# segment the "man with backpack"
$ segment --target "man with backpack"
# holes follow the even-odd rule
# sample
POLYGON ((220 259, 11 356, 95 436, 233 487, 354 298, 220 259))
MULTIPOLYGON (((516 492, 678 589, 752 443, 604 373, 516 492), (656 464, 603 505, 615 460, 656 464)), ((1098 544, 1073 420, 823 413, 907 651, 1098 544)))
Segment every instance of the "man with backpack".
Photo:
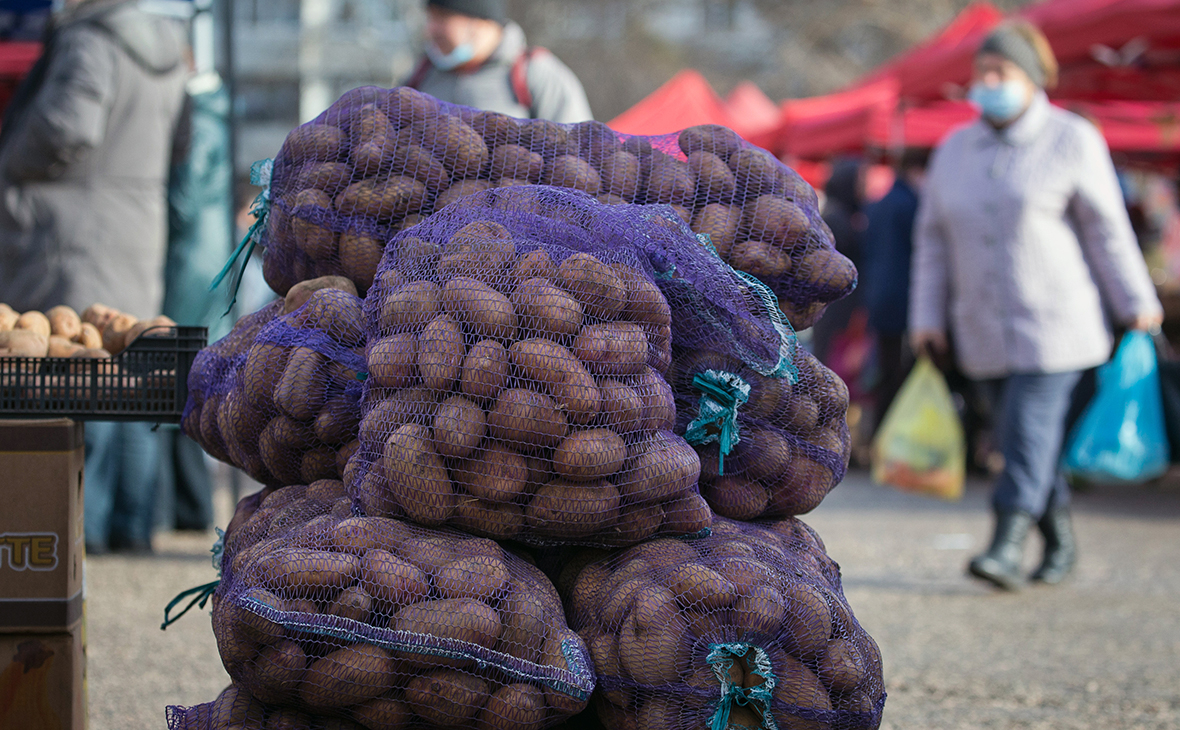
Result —
POLYGON ((502 113, 519 118, 540 118, 562 123, 574 123, 593 119, 583 87, 574 73, 555 56, 544 48, 528 46, 522 28, 507 18, 503 0, 427 0, 426 52, 418 67, 404 84, 444 101, 502 113))

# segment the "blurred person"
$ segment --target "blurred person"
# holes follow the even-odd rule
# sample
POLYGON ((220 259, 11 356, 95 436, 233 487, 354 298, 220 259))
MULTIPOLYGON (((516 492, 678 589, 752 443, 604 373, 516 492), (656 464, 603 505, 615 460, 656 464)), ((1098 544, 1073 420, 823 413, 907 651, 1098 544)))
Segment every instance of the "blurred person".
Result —
MULTIPOLYGON (((147 12, 130 0, 73 0, 51 21, 42 55, 17 92, 0 128, 0 299, 23 311, 65 304, 81 311, 97 301, 145 319, 161 313, 167 225, 165 193, 171 145, 187 76, 182 56, 184 28, 176 21, 147 12)), ((85 538, 88 551, 149 550, 158 472, 158 441, 149 424, 92 422, 86 428, 85 538)))
POLYGON ((427 0, 426 51, 421 63, 405 84, 444 101, 497 112, 520 118, 539 118, 561 123, 583 122, 593 118, 582 84, 574 73, 554 55, 544 48, 528 46, 523 30, 507 17, 504 0, 427 0))
MULTIPOLYGON (((865 171, 860 161, 852 158, 842 158, 833 163, 831 173, 824 187, 825 199, 820 213, 832 232, 836 249, 859 268, 861 264, 861 237, 865 228, 865 217, 862 209, 864 198, 865 171)), ((812 352, 822 362, 831 367, 829 352, 834 339, 848 328, 853 312, 862 305, 862 297, 858 288, 845 297, 830 304, 819 321, 813 326, 812 352)))
POLYGON ((868 324, 875 341, 878 375, 874 390, 874 418, 871 431, 875 432, 913 364, 913 356, 905 339, 907 324, 914 223, 930 150, 907 147, 899 158, 892 188, 881 199, 866 208, 866 227, 862 243, 859 289, 868 312, 868 324))
POLYGON ((1098 130, 1077 115, 1050 106, 1045 90, 1055 83, 1057 64, 1047 41, 1034 26, 1015 21, 992 31, 976 53, 970 98, 981 108, 982 118, 951 135, 934 153, 916 223, 909 320, 913 350, 946 353, 949 333, 954 336, 956 361, 995 404, 995 431, 1005 465, 994 486, 995 533, 989 549, 969 562, 969 573, 1005 589, 1017 589, 1022 582, 1023 545, 1034 523, 1046 538, 1043 559, 1030 579, 1049 584, 1060 583, 1075 565, 1076 549, 1069 511, 1069 488, 1058 469, 1071 395, 1083 371, 1108 360, 1114 339, 1104 302, 1118 324, 1143 331, 1159 326, 1163 313, 1129 223, 1110 154, 1098 130))
MULTIPOLYGON (((218 339, 228 331, 228 319, 223 319, 224 304, 220 297, 210 295, 208 287, 233 249, 234 232, 232 205, 232 171, 229 155, 229 94, 219 75, 211 71, 193 75, 186 84, 184 101, 174 140, 168 188, 168 232, 163 313, 182 325, 209 327, 209 342, 218 339)), ((206 531, 213 523, 212 479, 202 448, 175 426, 160 428, 161 458, 158 523, 166 529, 206 531)))

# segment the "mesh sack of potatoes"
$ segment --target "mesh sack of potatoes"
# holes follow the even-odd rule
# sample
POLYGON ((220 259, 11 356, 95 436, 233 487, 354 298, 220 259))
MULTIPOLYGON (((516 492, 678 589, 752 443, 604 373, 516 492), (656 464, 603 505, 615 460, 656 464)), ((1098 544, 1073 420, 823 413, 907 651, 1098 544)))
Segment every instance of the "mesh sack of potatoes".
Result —
POLYGON ((269 188, 270 210, 261 242, 265 245, 264 271, 269 284, 281 294, 299 280, 330 274, 349 276, 363 293, 371 284, 387 237, 466 195, 491 188, 538 183, 582 190, 608 203, 669 204, 696 231, 709 234, 723 259, 760 277, 781 297, 783 310, 798 329, 810 326, 828 303, 848 293, 855 284, 855 268, 834 249, 831 233, 819 216, 815 191, 791 169, 722 126, 697 126, 678 133, 646 137, 620 134, 595 121, 563 126, 546 120, 525 120, 442 102, 408 88, 363 87, 348 91, 318 117, 290 132, 275 160, 269 188))
POLYGON ((326 480, 307 486, 288 486, 267 496, 237 530, 222 558, 222 579, 214 597, 213 628, 224 665, 236 684, 261 702, 306 713, 347 719, 371 730, 415 726, 475 726, 507 730, 544 728, 584 709, 594 685, 588 650, 566 622, 557 591, 539 569, 488 539, 415 526, 395 519, 357 515, 339 482, 326 480))
POLYGON ((571 624, 589 645, 598 683, 592 703, 605 727, 680 730, 733 727, 812 730, 878 728, 885 697, 879 651, 874 641, 857 623, 842 593, 838 567, 825 553, 822 543, 812 530, 794 518, 767 524, 743 523, 717 517, 709 537, 699 540, 657 539, 619 552, 586 551, 568 562, 556 583, 565 595, 571 624))
POLYGON ((607 206, 582 193, 545 186, 518 186, 470 195, 392 239, 365 304, 370 330, 359 449, 345 471, 345 482, 370 513, 402 517, 429 526, 448 524, 479 535, 535 543, 632 544, 656 534, 694 534, 708 527, 712 515, 697 491, 699 461, 694 450, 671 430, 676 420, 672 392, 663 377, 681 321, 698 322, 672 308, 656 283, 661 271, 686 277, 715 272, 717 296, 710 302, 698 294, 691 303, 712 306, 709 328, 684 334, 690 341, 739 342, 771 366, 779 363, 788 329, 776 328, 757 297, 740 297, 730 289, 734 273, 682 225, 643 206, 607 206), (679 239, 680 248, 653 239, 679 239), (726 317, 745 325, 725 328, 726 317))
POLYGON ((356 445, 364 364, 365 331, 361 301, 348 281, 337 277, 328 284, 344 284, 346 289, 311 281, 290 290, 285 301, 269 305, 256 317, 244 318, 227 337, 233 345, 215 344, 190 379, 190 404, 183 422, 187 431, 200 433, 199 442, 216 457, 241 468, 255 480, 268 485, 289 485, 339 476, 356 445))
POLYGON ((847 423, 848 389, 842 380, 803 348, 795 350, 791 375, 763 375, 734 356, 711 350, 678 350, 667 376, 677 398, 677 431, 696 447, 701 460, 700 490, 715 514, 739 520, 804 514, 815 508, 843 478, 849 461, 851 442, 847 423))
POLYGON ((251 695, 247 690, 236 684, 230 684, 214 701, 190 707, 170 706, 165 710, 168 730, 371 730, 401 727, 399 715, 391 715, 384 718, 373 716, 378 722, 367 725, 340 716, 320 716, 292 708, 266 704, 251 695))

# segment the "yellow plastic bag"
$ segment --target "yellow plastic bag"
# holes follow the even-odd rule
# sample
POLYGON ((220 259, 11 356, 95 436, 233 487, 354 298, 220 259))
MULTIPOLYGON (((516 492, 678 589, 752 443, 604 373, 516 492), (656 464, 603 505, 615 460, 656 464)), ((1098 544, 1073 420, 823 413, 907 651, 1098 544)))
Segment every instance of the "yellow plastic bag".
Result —
POLYGON ((872 478, 877 483, 888 484, 908 492, 914 492, 953 501, 962 497, 965 474, 966 447, 962 428, 944 377, 924 355, 918 361, 891 405, 872 444, 872 478))

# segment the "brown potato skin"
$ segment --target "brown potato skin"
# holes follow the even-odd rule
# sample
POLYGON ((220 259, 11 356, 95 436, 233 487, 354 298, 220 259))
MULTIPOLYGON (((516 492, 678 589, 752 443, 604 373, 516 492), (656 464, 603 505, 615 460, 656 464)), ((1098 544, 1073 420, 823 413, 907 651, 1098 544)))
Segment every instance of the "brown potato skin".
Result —
MULTIPOLYGON (((397 631, 406 631, 465 642, 491 649, 496 645, 503 630, 500 614, 482 601, 471 599, 439 599, 419 602, 401 609, 392 617, 391 624, 397 631)), ((472 660, 443 658, 408 652, 399 652, 400 657, 415 666, 468 666, 472 660)))
POLYGON ((601 409, 601 394, 593 377, 579 359, 565 347, 551 340, 540 338, 532 338, 514 343, 509 349, 510 360, 520 377, 542 384, 573 423, 582 424, 590 423, 601 409))
POLYGON ((385 443, 383 454, 383 468, 391 492, 401 507, 414 521, 427 526, 436 526, 445 523, 452 515, 456 499, 447 470, 435 448, 429 430, 420 425, 411 423, 403 426, 393 433, 385 443))
POLYGON ((60 336, 71 341, 81 334, 82 322, 78 314, 71 308, 65 305, 58 305, 46 311, 45 315, 50 324, 51 335, 60 336))
POLYGON ((480 499, 504 503, 511 502, 527 488, 529 479, 529 471, 527 459, 504 444, 494 443, 460 466, 452 469, 452 475, 470 494, 480 499))
POLYGON ((792 271, 793 264, 790 256, 780 249, 771 244, 756 240, 749 240, 735 244, 730 252, 729 261, 734 268, 764 278, 779 278, 785 276, 792 271))
POLYGON ((487 431, 486 415, 482 408, 462 396, 453 396, 439 404, 432 425, 435 449, 441 456, 459 459, 468 457, 478 447, 487 431))
POLYGON ((550 397, 529 389, 516 388, 502 391, 488 417, 489 431, 492 437, 518 448, 543 448, 557 446, 569 431, 566 415, 550 397))
POLYGON ((741 208, 718 203, 709 203, 701 208, 694 216, 691 227, 694 232, 708 234, 713 245, 722 258, 728 260, 737 237, 743 214, 741 208))
POLYGON ((371 645, 359 644, 337 650, 311 664, 305 676, 304 682, 300 690, 300 697, 308 706, 318 709, 330 709, 347 707, 381 695, 393 685, 396 668, 396 663, 391 653, 384 649, 371 645))
POLYGON ((412 332, 402 332, 383 339, 371 342, 368 348, 367 359, 369 376, 376 386, 392 388, 408 388, 420 382, 420 378, 417 365, 418 357, 418 345, 417 338, 412 332))
POLYGON ((648 339, 642 327, 634 322, 619 321, 583 327, 573 343, 573 353, 592 373, 602 376, 618 376, 638 374, 645 370, 648 358, 648 339))
POLYGON ((580 190, 591 195, 597 195, 601 187, 601 179, 597 171, 588 163, 573 155, 561 155, 554 158, 552 162, 546 165, 542 179, 544 184, 580 190))
POLYGON ((496 340, 486 339, 474 344, 468 352, 463 362, 460 378, 460 389, 466 395, 482 403, 486 403, 497 398, 508 382, 509 358, 507 349, 496 340))
POLYGON ((610 267, 589 254, 577 253, 562 261, 557 271, 557 283, 582 304, 587 314, 607 320, 617 318, 626 306, 628 299, 628 294, 618 274, 610 267))
POLYGON ((461 727, 470 722, 488 700, 489 686, 486 680, 466 673, 447 669, 440 669, 411 679, 405 689, 406 702, 414 712, 435 727, 461 727))
POLYGON ((619 492, 609 481, 587 482, 570 482, 559 479, 539 488, 531 500, 526 511, 526 519, 536 534, 547 536, 587 537, 612 525, 618 517, 619 492))
POLYGON ((626 435, 637 431, 643 423, 644 409, 645 404, 634 386, 612 379, 605 379, 598 382, 602 395, 602 405, 598 421, 599 424, 619 434, 626 435))
POLYGON ((567 437, 557 448, 553 454, 555 471, 563 478, 573 481, 593 481, 612 475, 620 469, 627 456, 627 445, 619 435, 608 429, 593 429, 574 433, 567 437))
POLYGON ((476 337, 509 340, 515 339, 518 325, 516 310, 508 298, 483 282, 467 277, 456 277, 447 282, 441 297, 443 309, 476 337))
POLYGON ((394 333, 418 329, 430 322, 441 312, 441 299, 442 289, 438 284, 428 281, 415 281, 404 285, 387 296, 382 304, 378 322, 380 330, 384 333, 394 333))
POLYGON ((447 315, 441 315, 429 323, 417 339, 417 366, 425 387, 440 391, 450 391, 460 374, 465 354, 465 347, 463 333, 459 323, 447 315))
POLYGON ((581 327, 583 318, 583 307, 578 301, 547 278, 529 278, 518 284, 512 295, 511 300, 520 318, 521 329, 528 335, 546 337, 557 340, 577 334, 581 327))

